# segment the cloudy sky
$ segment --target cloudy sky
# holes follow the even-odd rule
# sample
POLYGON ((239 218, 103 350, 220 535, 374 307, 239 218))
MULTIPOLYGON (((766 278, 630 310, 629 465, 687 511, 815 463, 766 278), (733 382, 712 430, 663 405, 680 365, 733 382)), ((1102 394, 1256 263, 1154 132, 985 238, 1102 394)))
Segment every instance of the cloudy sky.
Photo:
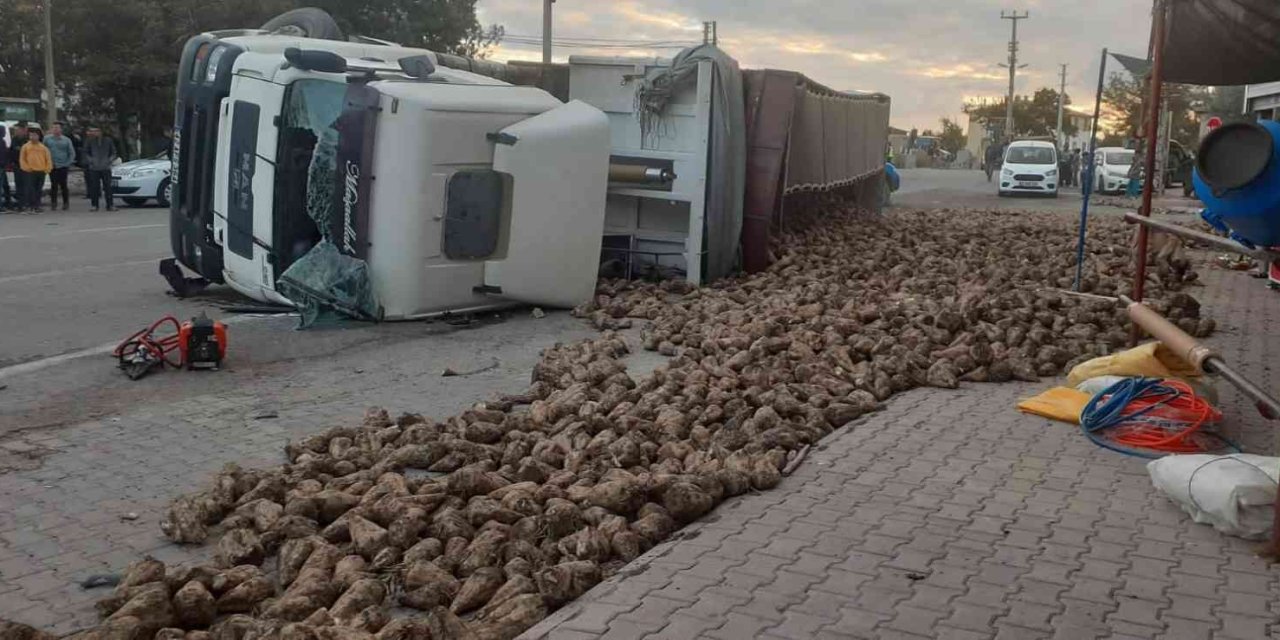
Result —
MULTIPOLYGON (((965 99, 1002 96, 1007 90, 1007 71, 996 64, 1006 60, 1010 21, 1000 19, 1001 9, 1029 10, 1032 18, 1019 23, 1020 61, 1030 65, 1018 73, 1018 94, 1029 93, 1040 87, 1058 85, 1059 63, 1069 63, 1067 91, 1075 103, 1093 103, 1101 48, 1145 57, 1150 23, 1151 0, 556 0, 554 37, 662 41, 701 41, 701 21, 717 20, 721 46, 748 68, 772 67, 798 70, 832 88, 882 91, 892 96, 894 127, 936 128, 940 117, 960 118, 965 99)), ((479 17, 483 24, 502 24, 514 36, 541 36, 541 2, 537 0, 479 0, 479 17)), ((554 55, 560 61, 572 53, 606 53, 610 55, 674 55, 674 50, 560 48, 554 55)), ((540 47, 512 41, 501 46, 495 59, 540 59, 540 47)))

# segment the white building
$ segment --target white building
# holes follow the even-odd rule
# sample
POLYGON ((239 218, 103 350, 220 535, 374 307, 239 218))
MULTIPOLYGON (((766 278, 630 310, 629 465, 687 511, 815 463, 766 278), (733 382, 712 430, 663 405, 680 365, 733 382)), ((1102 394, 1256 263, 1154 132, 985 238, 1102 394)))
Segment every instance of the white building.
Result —
POLYGON ((1246 86, 1244 112, 1252 115, 1259 119, 1280 120, 1280 81, 1262 84, 1250 85, 1246 86))
POLYGON ((1088 150, 1093 124, 1093 114, 1091 110, 1087 110, 1083 107, 1078 107, 1074 105, 1066 105, 1063 110, 1064 130, 1068 130, 1073 125, 1077 132, 1073 135, 1069 135, 1064 131, 1061 148, 1065 150, 1077 149, 1088 150))

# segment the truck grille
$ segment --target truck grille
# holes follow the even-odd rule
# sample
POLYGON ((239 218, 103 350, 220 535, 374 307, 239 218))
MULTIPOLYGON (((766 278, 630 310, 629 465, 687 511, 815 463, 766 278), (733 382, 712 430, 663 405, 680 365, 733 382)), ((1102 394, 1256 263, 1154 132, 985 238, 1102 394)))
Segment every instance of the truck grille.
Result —
POLYGON ((1021 181, 1035 181, 1037 182, 1045 180, 1044 179, 1043 175, 1022 174, 1018 174, 1014 176, 1014 180, 1021 181))

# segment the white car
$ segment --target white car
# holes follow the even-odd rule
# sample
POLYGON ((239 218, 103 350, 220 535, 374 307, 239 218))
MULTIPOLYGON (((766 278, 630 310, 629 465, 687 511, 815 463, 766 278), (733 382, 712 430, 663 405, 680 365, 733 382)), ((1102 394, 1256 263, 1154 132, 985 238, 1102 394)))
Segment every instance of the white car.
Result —
POLYGON ((135 160, 112 167, 112 190, 114 195, 123 199, 125 203, 131 206, 141 206, 153 199, 162 207, 169 207, 171 200, 171 183, 170 179, 171 163, 166 153, 162 153, 152 158, 135 160))
POLYGON ((1120 147, 1106 147, 1097 149, 1094 173, 1094 191, 1102 194, 1123 192, 1128 188, 1130 168, 1134 160, 1135 151, 1120 147))
POLYGON ((1030 140, 1013 141, 1006 150, 1000 174, 999 195, 1003 197, 1021 193, 1026 194, 1039 194, 1058 197, 1059 176, 1058 154, 1055 146, 1050 142, 1030 140))

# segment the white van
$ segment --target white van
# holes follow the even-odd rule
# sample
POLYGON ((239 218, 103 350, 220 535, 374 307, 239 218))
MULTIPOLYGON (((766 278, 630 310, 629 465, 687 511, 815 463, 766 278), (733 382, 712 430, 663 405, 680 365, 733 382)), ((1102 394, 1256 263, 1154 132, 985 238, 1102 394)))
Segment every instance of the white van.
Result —
POLYGON ((1000 174, 999 195, 1004 197, 1019 193, 1040 194, 1057 197, 1059 184, 1059 170, 1057 149, 1051 142, 1027 140, 1012 142, 1006 150, 1000 174))
POLYGON ((1134 159, 1135 151, 1119 147, 1104 147, 1097 149, 1094 172, 1094 190, 1099 193, 1122 193, 1127 189, 1129 182, 1129 172, 1134 159))

